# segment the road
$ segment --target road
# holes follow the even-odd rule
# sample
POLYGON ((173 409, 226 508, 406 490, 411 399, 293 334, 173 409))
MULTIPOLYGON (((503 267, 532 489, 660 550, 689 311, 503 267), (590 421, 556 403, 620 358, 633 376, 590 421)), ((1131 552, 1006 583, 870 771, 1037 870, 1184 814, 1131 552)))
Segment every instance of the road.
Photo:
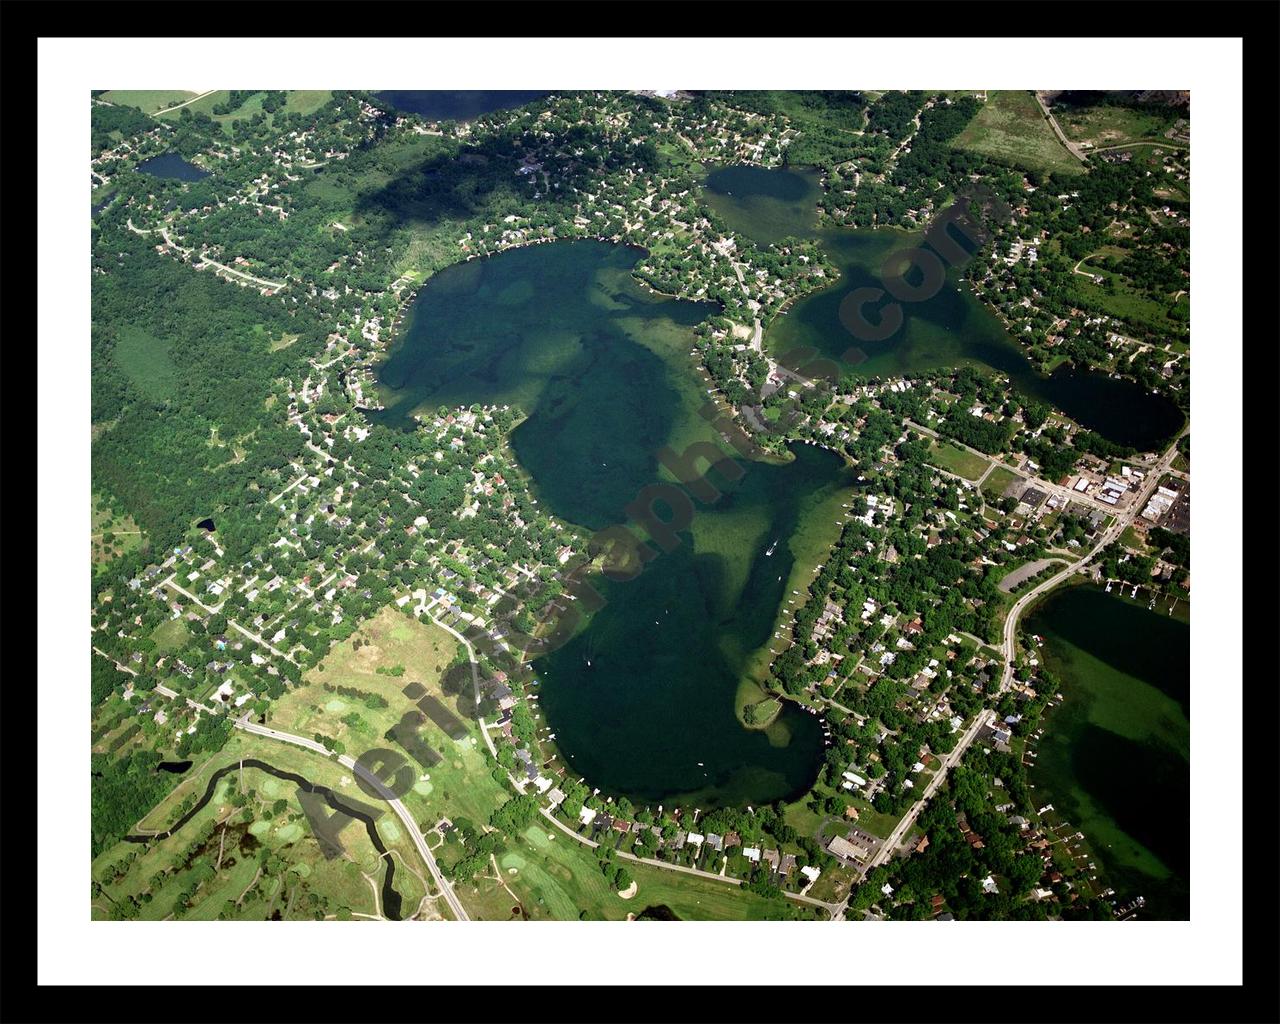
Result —
MULTIPOLYGON (((1135 499, 1127 511, 1119 515, 1091 550, 1061 571, 1034 588, 1016 602, 1006 618, 1003 633, 1003 653, 1005 661, 999 692, 1006 691, 1012 681, 1017 623, 1023 611, 1040 595, 1083 567, 1122 534, 1143 507, 1151 494, 1178 454, 1177 440, 1190 428, 1187 424, 1157 463, 1149 469, 1135 499)), ((915 821, 924 805, 944 781, 946 775, 973 742, 982 726, 993 718, 994 712, 988 709, 980 713, 961 739, 944 759, 917 802, 912 806, 864 869, 864 875, 889 858, 915 821)), ((833 918, 843 919, 845 905, 833 918)), ((926 428, 918 428, 930 433, 926 428)))
POLYGON ((962 758, 977 736, 982 727, 995 718, 995 712, 985 708, 975 718, 973 722, 953 748, 942 760, 938 769, 928 783, 917 801, 908 811, 868 863, 864 874, 890 858, 902 839, 914 824, 920 812, 944 781, 947 774, 962 758))
MULTIPOLYGON (((383 782, 348 755, 338 755, 338 761, 368 783, 377 791, 396 814, 404 825, 456 919, 463 922, 471 919, 451 887, 445 879, 416 822, 402 802, 387 788, 383 782)), ((318 742, 251 723, 247 713, 234 722, 235 726, 252 734, 302 746, 329 758, 331 752, 318 742)))
MULTIPOLYGON (((196 269, 200 269, 205 265, 213 266, 225 272, 267 288, 273 289, 277 291, 287 287, 287 282, 278 282, 261 279, 214 260, 202 252, 198 257, 199 262, 194 265, 196 269)), ((180 246, 171 238, 165 225, 160 225, 156 229, 162 236, 166 244, 180 253, 185 257, 190 257, 194 250, 180 246)), ((150 234, 152 229, 141 229, 133 225, 130 217, 127 222, 128 229, 142 236, 150 234)))
POLYGON ((1072 155, 1083 163, 1086 162, 1086 157, 1079 148, 1066 137, 1056 119, 1042 99, 1039 92, 1035 92, 1035 98, 1043 114, 1060 142, 1072 155))
POLYGON ((1003 627, 1003 652, 1005 664, 999 692, 1005 692, 1011 683, 1014 666, 1017 624, 1022 612, 1038 597, 1086 565, 1108 545, 1115 541, 1131 523, 1145 505, 1149 497, 1178 454, 1177 441, 1189 428, 1189 424, 1181 432, 1158 462, 1148 470, 1134 500, 1125 512, 1117 515, 1112 525, 1104 531, 1097 544, 1079 559, 1035 587, 1017 601, 1009 611, 1003 627))
POLYGON ((471 644, 466 638, 451 627, 428 613, 432 622, 456 638, 467 649, 473 683, 474 695, 477 711, 477 720, 480 730, 490 754, 496 758, 497 752, 484 720, 478 713, 481 697, 475 652, 471 644))
POLYGON ((296 661, 289 654, 281 651, 265 640, 259 635, 253 633, 232 620, 228 620, 228 624, 242 634, 279 657, 296 665, 296 661))
MULTIPOLYGON (((1020 470, 1016 470, 1002 461, 968 446, 960 441, 944 436, 929 428, 910 420, 904 420, 906 426, 934 439, 953 445, 989 463, 988 468, 978 480, 972 481, 936 467, 938 471, 977 487, 981 485, 995 468, 1004 468, 1025 478, 1027 482, 1051 495, 1055 495, 1062 499, 1099 510, 1109 515, 1116 515, 1119 508, 1101 501, 1095 497, 1020 470)), ((1156 472, 1152 469, 1145 472, 1156 472)))
POLYGON ((278 291, 286 287, 288 282, 275 282, 259 278, 235 269, 212 259, 202 253, 200 257, 200 263, 196 265, 196 270, 207 264, 220 269, 225 272, 252 282, 260 286, 278 291))
POLYGON ((215 606, 208 606, 198 597, 175 582, 176 574, 170 574, 172 575, 163 581, 159 586, 167 586, 185 596, 205 611, 212 613, 218 612, 222 606, 222 602, 215 606))

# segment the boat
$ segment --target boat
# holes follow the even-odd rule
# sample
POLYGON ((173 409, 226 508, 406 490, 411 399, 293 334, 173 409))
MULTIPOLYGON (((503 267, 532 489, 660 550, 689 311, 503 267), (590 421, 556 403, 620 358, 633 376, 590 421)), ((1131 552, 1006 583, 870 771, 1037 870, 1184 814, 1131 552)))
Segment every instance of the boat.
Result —
POLYGON ((771 556, 776 548, 778 541, 776 538, 773 543, 770 545, 766 551, 766 556, 771 556))

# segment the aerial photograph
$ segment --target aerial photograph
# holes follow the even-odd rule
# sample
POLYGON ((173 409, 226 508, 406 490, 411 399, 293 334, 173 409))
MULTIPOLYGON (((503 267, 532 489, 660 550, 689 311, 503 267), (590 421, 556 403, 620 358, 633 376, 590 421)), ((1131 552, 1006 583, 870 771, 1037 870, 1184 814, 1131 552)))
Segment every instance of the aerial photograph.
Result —
POLYGON ((59 727, 68 751, 84 749, 75 723, 90 724, 90 857, 91 921, 811 921, 1189 921, 1191 916, 1190 625, 1191 90, 104 90, 81 92, 90 128, 91 400, 91 588, 88 693, 68 691, 59 727))

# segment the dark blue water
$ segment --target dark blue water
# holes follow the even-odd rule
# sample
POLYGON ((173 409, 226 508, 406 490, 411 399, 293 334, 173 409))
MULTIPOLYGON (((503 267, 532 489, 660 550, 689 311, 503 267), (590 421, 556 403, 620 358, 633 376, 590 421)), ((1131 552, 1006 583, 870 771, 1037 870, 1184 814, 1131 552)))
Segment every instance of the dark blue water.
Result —
POLYGON ((192 164, 176 153, 168 153, 145 160, 137 165, 137 170, 160 178, 188 181, 196 181, 208 176, 208 172, 192 164))

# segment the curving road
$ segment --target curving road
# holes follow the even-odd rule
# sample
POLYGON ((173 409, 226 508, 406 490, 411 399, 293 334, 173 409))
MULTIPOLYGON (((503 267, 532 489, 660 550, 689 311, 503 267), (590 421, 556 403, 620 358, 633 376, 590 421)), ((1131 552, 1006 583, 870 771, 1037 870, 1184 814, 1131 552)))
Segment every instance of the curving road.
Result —
MULTIPOLYGON (((383 782, 348 755, 338 755, 337 760, 372 786, 398 816, 408 832, 455 917, 458 921, 470 921, 469 916, 450 885, 445 879, 416 822, 402 802, 387 788, 383 782)), ((247 713, 233 723, 236 727, 253 734, 301 746, 314 751, 328 758, 331 752, 319 742, 249 722, 247 713)))
POLYGON ((1029 591, 1015 602, 1006 617, 1003 629, 1003 652, 1005 663, 999 691, 1004 692, 1011 684, 1014 665, 1017 624, 1022 613, 1036 598, 1085 566, 1107 546, 1117 539, 1138 515, 1178 454, 1177 441, 1189 429, 1189 425, 1183 428, 1160 460, 1147 471, 1142 485, 1127 511, 1117 517, 1111 526, 1104 532, 1095 546, 1080 558, 1029 591))

